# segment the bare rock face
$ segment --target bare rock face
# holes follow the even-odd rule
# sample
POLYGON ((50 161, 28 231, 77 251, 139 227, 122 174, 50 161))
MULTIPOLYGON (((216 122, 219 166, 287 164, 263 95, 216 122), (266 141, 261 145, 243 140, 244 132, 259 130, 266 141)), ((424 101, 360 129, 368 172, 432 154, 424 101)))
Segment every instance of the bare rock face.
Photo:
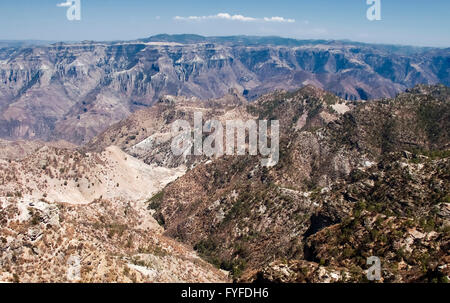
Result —
POLYGON ((231 91, 228 95, 218 99, 202 100, 195 98, 165 96, 153 106, 137 112, 106 130, 94 138, 82 148, 86 150, 99 152, 111 145, 116 145, 129 154, 142 160, 147 164, 175 168, 181 165, 189 167, 208 158, 201 156, 175 156, 171 150, 171 142, 178 133, 172 130, 174 122, 180 119, 188 122, 193 127, 194 113, 202 113, 203 124, 210 119, 219 120, 224 126, 227 120, 234 119, 245 121, 257 118, 246 110, 247 101, 242 97, 231 91))
POLYGON ((50 46, 15 46, 0 48, 0 137, 8 139, 31 139, 54 140, 61 139, 78 144, 85 143, 112 124, 125 118, 135 111, 151 105, 165 95, 196 97, 203 99, 223 97, 232 87, 248 99, 253 99, 275 89, 291 90, 309 84, 328 90, 347 100, 393 97, 401 91, 420 83, 428 84, 441 83, 449 85, 449 51, 444 49, 399 48, 337 42, 247 38, 237 37, 227 39, 198 37, 194 39, 183 36, 158 36, 138 41, 111 43, 54 44, 50 46))

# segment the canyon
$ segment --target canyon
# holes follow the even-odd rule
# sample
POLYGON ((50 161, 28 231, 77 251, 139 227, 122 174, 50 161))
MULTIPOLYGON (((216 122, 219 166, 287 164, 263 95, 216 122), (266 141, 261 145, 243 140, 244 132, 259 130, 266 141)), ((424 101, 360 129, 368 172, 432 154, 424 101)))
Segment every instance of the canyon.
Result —
POLYGON ((4 42, 0 44, 0 138, 8 140, 34 140, 51 141, 62 140, 78 145, 85 144, 110 126, 137 111, 150 106, 166 95, 193 97, 203 100, 223 97, 232 91, 251 101, 276 89, 293 90, 306 85, 312 85, 331 92, 346 100, 363 100, 394 97, 399 93, 418 84, 441 84, 450 85, 450 49, 373 45, 347 41, 299 40, 274 37, 253 37, 245 36, 223 37, 205 37, 194 35, 158 35, 133 41, 60 43, 46 44, 40 41, 25 43, 4 42))
POLYGON ((0 145, 0 280, 7 282, 70 282, 66 273, 74 256, 80 259, 80 282, 365 282, 366 259, 371 256, 379 256, 383 265, 381 282, 446 282, 450 274, 449 237, 450 215, 449 149, 450 91, 446 85, 418 85, 394 97, 368 101, 346 99, 316 87, 309 85, 294 91, 277 90, 259 97, 251 103, 235 89, 220 98, 203 100, 195 97, 166 96, 105 129, 81 147, 62 142, 2 141, 0 145), (219 158, 193 154, 173 155, 170 142, 180 133, 172 130, 174 123, 180 119, 193 122, 198 111, 206 118, 224 122, 228 120, 278 120, 280 124, 280 162, 271 168, 261 165, 261 155, 225 155, 219 158), (10 151, 19 146, 17 154, 10 151))

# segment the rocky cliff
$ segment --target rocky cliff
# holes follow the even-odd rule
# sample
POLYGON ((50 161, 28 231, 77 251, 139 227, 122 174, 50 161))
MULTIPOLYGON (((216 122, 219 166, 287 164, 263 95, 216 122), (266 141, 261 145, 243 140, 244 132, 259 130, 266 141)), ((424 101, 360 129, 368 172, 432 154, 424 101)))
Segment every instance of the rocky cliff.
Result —
POLYGON ((46 46, 13 45, 0 48, 0 137, 6 139, 33 139, 52 140, 63 139, 76 144, 85 143, 112 124, 125 118, 131 113, 153 104, 164 95, 195 97, 202 99, 223 97, 232 87, 250 101, 275 89, 292 90, 308 84, 330 91, 347 100, 393 97, 398 93, 419 83, 429 84, 440 83, 449 85, 450 54, 448 49, 413 48, 369 45, 335 41, 299 41, 290 39, 241 37, 209 38, 198 36, 171 36, 161 35, 137 41, 108 43, 88 42, 73 44, 58 43, 46 46))

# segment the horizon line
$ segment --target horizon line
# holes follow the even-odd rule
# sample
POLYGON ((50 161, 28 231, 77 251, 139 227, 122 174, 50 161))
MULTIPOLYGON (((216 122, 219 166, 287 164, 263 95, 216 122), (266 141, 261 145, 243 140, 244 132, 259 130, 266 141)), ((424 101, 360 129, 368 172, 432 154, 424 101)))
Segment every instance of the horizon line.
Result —
MULTIPOLYGON (((254 38, 278 38, 286 40, 303 41, 314 41, 337 42, 354 43, 367 45, 388 46, 411 48, 426 48, 445 49, 450 48, 450 46, 415 45, 411 44, 399 44, 384 42, 365 42, 343 38, 336 39, 314 38, 306 39, 273 35, 244 35, 246 34, 238 35, 204 35, 188 33, 173 34, 161 33, 144 37, 132 39, 123 39, 101 40, 83 39, 85 40, 63 40, 19 39, 0 39, 0 42, 6 43, 7 42, 13 42, 17 43, 22 42, 35 42, 52 44, 65 43, 78 43, 95 42, 99 43, 138 42, 142 40, 153 38, 160 36, 167 36, 171 37, 180 36, 194 36, 207 39, 210 38, 235 38, 239 37, 254 38)), ((164 40, 159 42, 165 42, 164 40)))

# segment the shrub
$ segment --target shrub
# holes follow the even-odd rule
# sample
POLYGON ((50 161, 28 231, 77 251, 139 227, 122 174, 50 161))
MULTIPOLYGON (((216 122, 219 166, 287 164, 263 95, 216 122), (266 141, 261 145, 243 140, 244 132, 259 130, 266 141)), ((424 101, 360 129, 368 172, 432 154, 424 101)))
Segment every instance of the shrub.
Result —
POLYGON ((160 191, 147 201, 149 204, 148 208, 154 210, 155 210, 159 209, 164 198, 164 191, 160 191))

